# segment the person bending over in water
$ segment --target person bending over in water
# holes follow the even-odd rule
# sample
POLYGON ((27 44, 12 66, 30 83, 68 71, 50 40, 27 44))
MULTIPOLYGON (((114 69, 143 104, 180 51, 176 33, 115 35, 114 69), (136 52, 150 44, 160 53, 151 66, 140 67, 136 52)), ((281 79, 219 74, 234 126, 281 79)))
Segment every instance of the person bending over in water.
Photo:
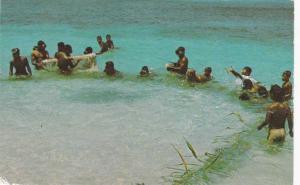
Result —
POLYGON ((97 41, 99 45, 99 48, 100 46, 101 50, 95 54, 103 54, 103 53, 108 51, 108 47, 106 43, 104 42, 103 41, 101 36, 97 36, 97 41))
POLYGON ((243 84, 243 80, 247 79, 251 80, 251 81, 254 85, 258 83, 258 81, 251 77, 252 69, 249 67, 247 66, 243 68, 241 72, 241 74, 237 72, 232 68, 229 68, 228 71, 229 72, 233 74, 236 78, 238 78, 240 79, 236 82, 241 85, 243 84))
POLYGON ((59 42, 57 45, 57 51, 54 56, 56 58, 60 57, 59 56, 59 55, 64 54, 65 54, 65 46, 64 42, 59 42))
POLYGON ((187 71, 188 67, 188 59, 185 55, 185 48, 183 47, 179 47, 175 52, 176 54, 179 58, 178 62, 176 63, 167 64, 166 67, 167 70, 173 72, 183 75, 185 75, 187 71))
POLYGON ((87 47, 84 52, 85 56, 87 54, 92 54, 93 52, 93 51, 92 47, 87 47))
POLYGON ((199 76, 196 75, 196 71, 193 69, 189 69, 186 74, 186 77, 187 81, 192 82, 198 82, 203 83, 211 80, 212 78, 211 74, 212 70, 211 67, 206 67, 204 70, 204 74, 199 76))
POLYGON ((109 50, 110 49, 114 49, 114 44, 112 40, 111 41, 111 36, 112 35, 108 34, 106 36, 106 44, 109 50))
POLYGON ((290 71, 287 71, 283 72, 282 76, 282 80, 285 82, 282 84, 282 86, 284 93, 284 97, 285 101, 287 101, 291 99, 292 95, 292 84, 289 80, 291 76, 291 72, 290 71))
POLYGON ((112 61, 108 61, 104 64, 106 64, 105 67, 104 71, 106 75, 111 76, 116 76, 120 75, 120 72, 114 68, 114 63, 112 61))
POLYGON ((44 69, 44 67, 42 61, 42 60, 49 59, 49 54, 47 50, 46 49, 46 45, 44 41, 40 40, 39 42, 38 40, 37 47, 33 47, 36 49, 33 49, 31 56, 31 62, 35 67, 36 70, 40 70, 44 69))
POLYGON ((79 59, 74 65, 73 60, 73 58, 71 56, 72 51, 72 47, 71 46, 67 44, 65 47, 64 52, 59 52, 58 57, 58 66, 62 74, 70 74, 75 67, 77 66, 80 61, 79 59))
POLYGON ((14 48, 13 50, 12 48, 12 53, 13 59, 10 63, 10 70, 9 75, 12 76, 14 68, 15 68, 15 75, 18 76, 22 75, 27 76, 31 76, 32 74, 30 66, 26 57, 20 56, 20 50, 18 48, 14 48))
POLYGON ((254 98, 258 98, 254 95, 258 95, 258 97, 266 98, 267 98, 269 94, 268 93, 267 89, 263 86, 259 85, 254 86, 251 80, 250 79, 247 79, 243 80, 242 94, 239 97, 239 99, 245 101, 245 100, 249 100, 253 97, 254 98))
POLYGON ((267 138, 269 143, 272 144, 275 142, 283 142, 285 139, 285 122, 287 118, 289 130, 289 134, 292 138, 293 136, 293 124, 292 113, 288 104, 284 103, 283 104, 284 98, 284 91, 280 86, 276 85, 271 85, 270 95, 273 102, 270 106, 268 106, 265 120, 262 124, 257 127, 258 130, 260 130, 265 126, 269 125, 269 131, 268 136, 267 138))

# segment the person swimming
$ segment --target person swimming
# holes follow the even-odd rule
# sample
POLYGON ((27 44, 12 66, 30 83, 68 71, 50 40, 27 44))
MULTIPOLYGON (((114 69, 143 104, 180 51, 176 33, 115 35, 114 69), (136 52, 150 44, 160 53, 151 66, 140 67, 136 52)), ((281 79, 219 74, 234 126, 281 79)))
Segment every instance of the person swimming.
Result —
POLYGON ((30 66, 28 61, 26 57, 20 56, 20 50, 17 48, 13 48, 12 51, 13 60, 10 62, 10 66, 9 75, 12 76, 13 74, 14 68, 15 70, 15 75, 18 76, 22 75, 27 76, 32 76, 32 74, 30 66))
POLYGON ((291 99, 292 97, 292 84, 289 80, 291 76, 291 71, 286 71, 284 72, 283 72, 282 76, 282 80, 284 83, 283 82, 282 86, 284 93, 284 97, 285 101, 287 101, 291 99))
POLYGON ((62 74, 70 74, 75 67, 77 66, 80 61, 81 60, 77 60, 77 61, 74 65, 73 61, 73 58, 71 56, 72 52, 72 48, 70 44, 69 46, 68 44, 64 46, 64 52, 59 52, 58 57, 58 64, 57 64, 59 69, 62 74))
POLYGON ((278 143, 279 142, 283 142, 285 139, 285 123, 286 119, 288 121, 289 133, 290 136, 293 137, 293 119, 292 112, 288 104, 284 103, 284 91, 280 86, 276 85, 272 85, 271 88, 270 92, 270 96, 273 101, 271 105, 267 107, 267 111, 265 121, 256 128, 259 130, 268 125, 269 127, 269 132, 267 137, 269 144, 273 144, 274 142, 278 143))
POLYGON ((143 66, 139 74, 140 74, 141 77, 146 77, 150 75, 151 74, 148 68, 148 66, 143 66))
POLYGON ((93 51, 92 47, 86 47, 85 51, 83 52, 86 56, 86 54, 90 54, 94 52, 93 51))
POLYGON ((212 78, 211 74, 212 70, 211 67, 206 67, 204 70, 204 74, 199 76, 197 74, 196 76, 196 71, 193 69, 191 69, 187 70, 186 76, 186 80, 189 82, 203 83, 208 81, 212 80, 212 78))
POLYGON ((106 36, 106 44, 109 50, 110 49, 114 49, 114 44, 112 40, 111 41, 111 36, 112 35, 108 34, 106 36))
POLYGON ((177 63, 171 63, 166 65, 167 72, 168 71, 175 72, 175 73, 183 75, 187 75, 186 74, 188 67, 188 59, 185 55, 185 49, 184 47, 181 47, 177 48, 175 52, 176 54, 179 58, 177 63))
POLYGON ((109 76, 115 76, 120 75, 120 72, 114 68, 114 63, 111 61, 107 61, 105 64, 105 66, 104 73, 109 76))
POLYGON ((40 40, 39 42, 38 40, 37 46, 34 47, 31 55, 31 61, 32 65, 34 65, 36 70, 40 70, 44 69, 44 67, 42 61, 42 60, 49 59, 49 54, 47 50, 46 49, 47 46, 46 45, 44 41, 40 40))
POLYGON ((108 51, 108 47, 106 43, 104 42, 103 41, 101 36, 97 36, 97 41, 99 46, 101 50, 95 54, 103 54, 103 53, 108 51))
POLYGON ((241 74, 234 70, 232 67, 227 70, 229 72, 235 76, 237 79, 238 77, 237 84, 241 85, 243 84, 243 80, 247 79, 251 80, 251 83, 252 81, 253 85, 255 85, 259 82, 252 77, 251 76, 252 70, 249 66, 245 66, 241 71, 241 74))

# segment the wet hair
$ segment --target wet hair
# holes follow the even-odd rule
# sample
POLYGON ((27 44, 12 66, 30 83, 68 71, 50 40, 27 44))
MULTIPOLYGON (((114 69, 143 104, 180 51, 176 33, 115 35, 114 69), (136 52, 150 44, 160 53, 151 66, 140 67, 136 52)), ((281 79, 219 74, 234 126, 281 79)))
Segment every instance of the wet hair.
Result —
POLYGON ((186 73, 186 80, 192 82, 196 81, 196 71, 193 69, 188 69, 188 71, 186 73))
POLYGON ((263 86, 259 86, 258 91, 258 95, 262 97, 267 98, 268 97, 268 93, 267 89, 263 86))
POLYGON ((242 69, 246 70, 247 73, 251 74, 252 73, 252 69, 248 66, 246 66, 242 69))
POLYGON ((84 54, 89 54, 93 52, 93 51, 92 47, 87 47, 84 52, 84 54))
POLYGON ((251 80, 247 79, 246 79, 244 80, 243 81, 243 89, 247 90, 251 90, 253 88, 253 84, 251 80))
POLYGON ((114 63, 112 61, 108 61, 105 63, 105 67, 104 72, 110 72, 110 70, 114 70, 114 63))
POLYGON ((44 44, 45 45, 46 45, 44 41, 41 40, 37 42, 38 47, 39 46, 44 44))
POLYGON ((65 46, 64 42, 58 42, 57 45, 59 47, 64 47, 65 46))
POLYGON ((210 67, 206 67, 204 71, 207 72, 211 73, 212 72, 212 68, 210 67))
POLYGON ((18 53, 19 55, 20 51, 19 48, 14 48, 11 50, 13 54, 17 54, 18 53))
POLYGON ((108 34, 106 35, 106 39, 107 37, 111 38, 111 36, 112 35, 108 34))
POLYGON ((72 46, 68 44, 65 45, 65 50, 71 53, 72 53, 72 46))
POLYGON ((149 73, 149 71, 148 66, 143 66, 141 70, 146 72, 149 73))
POLYGON ((100 39, 102 39, 102 37, 103 36, 99 35, 97 36, 97 40, 100 39))
POLYGON ((175 52, 177 54, 177 56, 180 52, 185 53, 185 48, 181 46, 177 48, 175 52))
POLYGON ((285 71, 284 70, 283 75, 286 75, 289 79, 291 76, 291 71, 287 70, 288 71, 285 71))
POLYGON ((277 102, 283 102, 284 100, 284 92, 283 90, 279 85, 275 84, 276 85, 272 85, 270 91, 270 95, 272 99, 273 100, 277 102))
POLYGON ((245 101, 250 100, 250 96, 246 93, 242 93, 239 97, 240 100, 245 101))

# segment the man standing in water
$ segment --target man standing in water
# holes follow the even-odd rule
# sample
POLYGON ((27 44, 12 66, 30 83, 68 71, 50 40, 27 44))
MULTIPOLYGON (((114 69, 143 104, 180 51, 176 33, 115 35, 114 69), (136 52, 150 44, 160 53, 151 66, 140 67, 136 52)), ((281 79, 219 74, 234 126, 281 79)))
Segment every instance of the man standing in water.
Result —
POLYGON ((46 49, 46 45, 44 41, 40 40, 37 44, 37 48, 36 48, 32 51, 31 58, 32 65, 34 65, 37 71, 38 70, 44 69, 43 65, 42 60, 49 59, 49 54, 47 50, 46 49))
POLYGON ((279 86, 277 85, 273 85, 272 87, 271 85, 270 95, 273 102, 270 106, 267 107, 267 111, 265 120, 262 124, 257 127, 258 130, 261 130, 264 126, 268 125, 269 127, 269 133, 267 138, 269 143, 272 144, 275 142, 283 142, 285 139, 285 122, 287 118, 289 129, 289 134, 292 138, 293 136, 293 124, 292 113, 288 104, 284 103, 284 93, 283 89, 279 86))
POLYGON ((166 67, 167 70, 173 72, 177 73, 178 74, 185 75, 187 71, 188 67, 188 59, 185 55, 185 48, 183 47, 179 47, 175 52, 176 54, 179 58, 178 62, 176 63, 167 64, 166 67))
POLYGON ((15 49, 12 49, 13 60, 10 63, 10 70, 9 75, 12 76, 13 74, 13 70, 15 67, 15 75, 18 76, 22 75, 27 76, 31 76, 32 74, 30 66, 26 57, 20 56, 20 50, 17 48, 13 48, 15 49))
POLYGON ((287 101, 291 99, 292 95, 292 84, 289 80, 291 75, 291 72, 289 71, 285 71, 284 73, 283 71, 282 78, 282 79, 284 83, 283 82, 282 86, 284 93, 284 100, 287 101))

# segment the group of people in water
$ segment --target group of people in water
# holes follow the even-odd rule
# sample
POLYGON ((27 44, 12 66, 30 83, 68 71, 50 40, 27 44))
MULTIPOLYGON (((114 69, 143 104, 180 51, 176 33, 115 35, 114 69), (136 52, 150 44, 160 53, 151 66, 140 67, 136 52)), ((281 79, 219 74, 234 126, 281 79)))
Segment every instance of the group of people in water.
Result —
MULTIPOLYGON (((260 83, 251 76, 252 70, 249 66, 245 66, 240 73, 231 68, 227 69, 227 72, 233 75, 241 86, 241 92, 238 98, 243 101, 251 100, 252 97, 268 98, 269 97, 273 100, 272 104, 268 106, 265 121, 256 128, 260 130, 265 126, 269 126, 268 143, 281 142, 285 141, 285 122, 288 121, 289 135, 293 138, 293 115, 288 103, 292 97, 292 83, 290 82, 291 72, 287 71, 283 72, 282 77, 283 82, 282 86, 277 85, 272 85, 269 91, 260 83)), ((212 67, 206 67, 202 75, 197 75, 195 69, 189 69, 188 66, 189 61, 185 54, 185 47, 178 47, 175 52, 178 57, 178 61, 174 63, 170 63, 165 66, 167 71, 186 77, 185 78, 188 82, 197 83, 204 83, 213 79, 212 74, 212 67)), ((72 53, 72 49, 71 45, 60 42, 57 45, 57 51, 54 56, 57 60, 57 66, 62 74, 70 74, 80 61, 81 60, 74 61, 71 55, 72 53)), ((26 57, 20 56, 20 51, 17 47, 12 50, 13 59, 10 63, 10 70, 9 74, 13 76, 13 68, 15 68, 15 75, 26 75, 31 76, 32 74, 29 63, 26 57)), ((34 47, 31 56, 31 62, 35 67, 36 70, 43 70, 44 68, 42 61, 50 58, 44 41, 38 41, 37 46, 34 47)), ((114 44, 110 35, 106 35, 106 42, 103 41, 101 36, 97 36, 97 41, 100 47, 100 51, 95 54, 102 54, 114 48, 114 44)), ((109 76, 116 76, 121 73, 117 70, 116 70, 112 61, 107 61, 105 65, 104 73, 109 76)), ((142 77, 148 77, 151 73, 147 66, 143 66, 139 75, 142 77)), ((83 53, 88 54, 94 53, 91 47, 87 47, 83 53)))
MULTIPOLYGON (((71 45, 60 41, 57 45, 57 51, 53 58, 57 59, 57 66, 59 70, 62 74, 70 74, 75 67, 76 67, 81 60, 80 59, 75 61, 71 56, 73 51, 71 45)), ((31 68, 28 62, 27 57, 20 55, 20 48, 13 48, 12 51, 13 60, 10 63, 9 75, 11 76, 14 74, 17 76, 31 76, 32 74, 31 68)), ((34 46, 31 55, 31 63, 35 68, 37 70, 47 70, 44 65, 43 60, 51 59, 49 53, 46 49, 47 45, 43 40, 38 41, 36 46, 34 46)), ((114 44, 111 39, 111 35, 107 34, 106 37, 106 42, 103 41, 101 36, 97 36, 97 41, 101 50, 95 54, 97 55, 102 54, 114 48, 114 44)), ((85 55, 94 53, 92 47, 86 47, 83 53, 85 55)))

